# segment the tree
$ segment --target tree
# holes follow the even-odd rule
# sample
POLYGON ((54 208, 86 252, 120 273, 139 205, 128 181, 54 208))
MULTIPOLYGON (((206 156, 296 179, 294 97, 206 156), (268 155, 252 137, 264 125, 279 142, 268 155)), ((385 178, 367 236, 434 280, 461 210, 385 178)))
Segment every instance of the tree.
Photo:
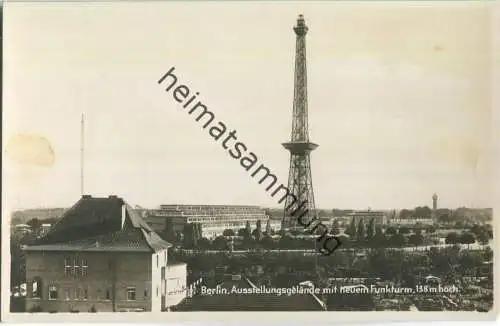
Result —
POLYGON ((478 225, 479 224, 475 224, 471 227, 470 231, 480 243, 484 245, 487 244, 488 244, 490 238, 488 232, 489 231, 487 227, 478 225))
POLYGON ((271 227, 270 219, 268 219, 266 224, 265 233, 267 235, 271 235, 272 232, 271 227))
POLYGON ((256 228, 252 233, 252 235, 257 242, 261 242, 259 241, 263 238, 262 225, 261 227, 261 222, 259 219, 256 224, 256 228))
POLYGON ((382 227, 379 225, 378 224, 375 230, 375 234, 371 242, 375 247, 382 247, 386 245, 387 243, 387 239, 385 235, 382 230, 382 227))
POLYGON ((332 224, 331 233, 334 235, 340 234, 340 224, 338 220, 339 219, 334 219, 333 223, 332 224))
POLYGON ((424 230, 424 225, 420 222, 417 222, 413 227, 413 232, 415 233, 420 232, 423 228, 424 230))
POLYGON ((385 232, 385 233, 389 235, 393 235, 397 233, 397 231, 395 227, 390 226, 390 227, 387 228, 385 232))
POLYGON ((190 223, 185 225, 183 232, 183 241, 184 247, 190 249, 199 247, 198 246, 198 242, 201 238, 202 231, 201 230, 201 224, 197 223, 190 223))
POLYGON ((12 236, 10 240, 11 268, 11 286, 17 286, 25 282, 26 277, 25 268, 25 258, 24 253, 21 248, 22 243, 23 245, 22 239, 17 239, 12 236))
POLYGON ((366 236, 365 232, 365 228, 364 223, 362 219, 360 219, 359 222, 357 232, 357 241, 362 242, 364 242, 366 236))
POLYGON ((183 234, 183 246, 188 249, 192 249, 194 247, 194 243, 193 224, 191 223, 189 223, 184 225, 183 234))
POLYGON ((470 233, 471 232, 466 232, 460 236, 460 243, 469 245, 475 243, 475 238, 474 234, 470 233))
POLYGON ((252 231, 251 228, 250 223, 248 220, 246 223, 245 229, 244 238, 247 239, 251 238, 252 231))
POLYGON ((488 244, 490 239, 488 234, 487 231, 486 231, 477 235, 477 240, 483 245, 484 245, 488 244))
POLYGON ((30 220, 27 223, 35 234, 38 234, 41 228, 42 223, 38 218, 34 218, 30 220))
POLYGON ((408 243, 414 246, 419 246, 423 244, 424 240, 424 239, 421 233, 419 232, 416 233, 410 236, 408 243))
POLYGON ((391 236, 389 240, 390 245, 397 247, 401 247, 405 245, 406 240, 403 234, 398 233, 391 236))
POLYGON ((218 236, 213 240, 212 245, 213 249, 218 250, 227 250, 228 248, 228 243, 225 237, 223 236, 218 236))
POLYGON ((203 250, 205 250, 210 249, 212 244, 210 240, 204 237, 198 241, 198 247, 203 250))
POLYGON ((410 233, 410 229, 408 227, 404 227, 404 226, 398 229, 400 230, 398 232, 401 234, 408 234, 410 233))
POLYGON ((470 228, 470 232, 477 236, 482 233, 484 232, 484 230, 479 224, 475 224, 470 228))
POLYGON ((445 223, 451 222, 452 220, 451 214, 448 212, 443 212, 438 215, 438 221, 445 223))
POLYGON ((174 231, 174 227, 173 222, 171 218, 166 218, 164 230, 163 229, 162 235, 165 241, 172 243, 176 243, 178 239, 177 238, 176 232, 174 231))
POLYGON ((231 229, 226 229, 224 230, 222 235, 226 237, 230 237, 235 236, 235 232, 231 229))
POLYGON ((193 223, 193 234, 196 242, 202 238, 202 227, 201 223, 193 223))
POLYGON ((376 219, 372 218, 369 223, 367 228, 366 237, 369 242, 374 236, 375 234, 375 220, 376 219))
POLYGON ((402 219, 406 219, 410 217, 412 213, 413 212, 407 209, 402 209, 399 214, 399 218, 402 219))
POLYGON ((416 207, 414 211, 415 211, 415 215, 420 218, 430 218, 432 214, 432 213, 431 209, 427 206, 422 206, 424 207, 416 207))
POLYGON ((460 239, 457 233, 455 232, 451 232, 449 233, 448 233, 445 239, 445 243, 448 244, 455 244, 459 243, 459 239, 460 239))
POLYGON ((436 227, 432 225, 430 225, 426 227, 426 233, 430 233, 431 234, 436 232, 436 227))
POLYGON ((346 230, 345 233, 351 237, 352 238, 354 238, 355 237, 357 232, 355 223, 355 219, 353 218, 349 226, 346 230))

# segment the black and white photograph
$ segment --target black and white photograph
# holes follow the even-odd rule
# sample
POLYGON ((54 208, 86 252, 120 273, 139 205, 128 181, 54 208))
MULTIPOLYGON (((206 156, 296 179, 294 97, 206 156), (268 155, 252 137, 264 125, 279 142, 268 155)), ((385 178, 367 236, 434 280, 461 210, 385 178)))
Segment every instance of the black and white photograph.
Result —
POLYGON ((260 320, 256 312, 332 312, 351 318, 379 319, 375 311, 414 321, 429 312, 482 319, 494 319, 494 161, 492 85, 492 2, 311 2, 235 1, 55 2, 4 2, 3 15, 3 119, 2 311, 12 322, 24 318, 54 320, 118 316, 112 320, 126 321, 140 315, 165 320, 191 312, 230 312, 233 319, 243 312, 254 312, 243 319, 260 320))

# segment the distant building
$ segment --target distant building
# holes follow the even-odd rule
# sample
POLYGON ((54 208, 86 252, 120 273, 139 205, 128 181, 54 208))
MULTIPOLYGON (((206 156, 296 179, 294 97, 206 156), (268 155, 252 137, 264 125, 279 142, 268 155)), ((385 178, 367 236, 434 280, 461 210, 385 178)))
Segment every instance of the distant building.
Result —
POLYGON ((51 224, 45 223, 41 225, 40 230, 40 236, 42 236, 46 234, 47 234, 51 227, 51 224))
POLYGON ((394 219, 390 220, 390 224, 392 225, 411 226, 417 224, 417 223, 425 225, 431 225, 435 224, 435 220, 431 218, 411 217, 404 219, 394 219))
POLYGON ((29 225, 25 224, 18 224, 14 226, 14 233, 18 235, 22 235, 31 233, 32 231, 31 227, 29 225))
POLYGON ((438 204, 438 195, 434 193, 432 197, 432 203, 433 201, 432 208, 432 219, 436 219, 437 218, 437 214, 438 204))
POLYGON ((265 228, 268 218, 264 209, 257 206, 240 206, 218 205, 161 205, 158 209, 146 211, 145 219, 152 228, 159 232, 164 230, 167 219, 171 220, 174 232, 182 232, 186 224, 191 223, 201 223, 203 235, 205 237, 211 238, 222 234, 225 229, 231 229, 235 231, 246 227, 247 220, 254 229, 258 220, 261 221, 262 228, 265 228))
POLYGON ((388 220, 386 212, 380 211, 365 210, 363 211, 355 211, 351 213, 348 213, 347 216, 349 220, 350 221, 354 220, 356 224, 362 219, 365 223, 369 223, 373 218, 376 225, 382 224, 386 224, 388 220))
POLYGON ((171 245, 160 238, 134 210, 120 198, 113 196, 106 198, 94 198, 84 195, 73 207, 66 211, 59 222, 33 244, 25 248, 26 254, 26 270, 27 288, 26 311, 62 312, 117 311, 158 311, 165 310, 181 301, 186 287, 186 265, 168 263, 167 250, 171 245))

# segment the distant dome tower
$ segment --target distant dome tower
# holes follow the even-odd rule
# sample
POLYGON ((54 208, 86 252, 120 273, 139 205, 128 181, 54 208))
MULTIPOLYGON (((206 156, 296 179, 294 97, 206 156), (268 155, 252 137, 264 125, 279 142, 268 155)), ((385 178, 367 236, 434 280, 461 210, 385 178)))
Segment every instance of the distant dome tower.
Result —
POLYGON ((433 204, 432 207, 432 217, 434 218, 436 217, 437 205, 438 198, 437 194, 434 193, 432 197, 433 204))

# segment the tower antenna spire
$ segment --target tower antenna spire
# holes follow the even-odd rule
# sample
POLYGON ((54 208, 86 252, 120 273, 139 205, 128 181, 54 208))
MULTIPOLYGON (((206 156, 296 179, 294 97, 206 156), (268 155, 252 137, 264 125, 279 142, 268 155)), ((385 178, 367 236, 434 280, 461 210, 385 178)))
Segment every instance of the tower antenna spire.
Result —
POLYGON ((84 113, 82 112, 81 116, 80 137, 80 190, 82 197, 84 194, 84 144, 85 146, 84 139, 84 113))
MULTIPOLYGON (((290 212, 300 211, 301 220, 311 225, 317 217, 312 182, 310 158, 310 152, 317 148, 317 144, 310 142, 308 128, 307 74, 306 55, 306 36, 308 29, 303 15, 299 15, 296 24, 293 28, 296 36, 295 68, 294 77, 294 91, 292 125, 291 140, 281 145, 290 152, 288 188, 296 198, 296 200, 290 196, 286 197, 284 214, 282 223, 282 227, 291 229, 304 228, 300 225, 297 217, 291 216, 290 212)), ((316 258, 316 271, 318 266, 317 256, 316 258)), ((317 244, 315 240, 316 249, 317 244)))

